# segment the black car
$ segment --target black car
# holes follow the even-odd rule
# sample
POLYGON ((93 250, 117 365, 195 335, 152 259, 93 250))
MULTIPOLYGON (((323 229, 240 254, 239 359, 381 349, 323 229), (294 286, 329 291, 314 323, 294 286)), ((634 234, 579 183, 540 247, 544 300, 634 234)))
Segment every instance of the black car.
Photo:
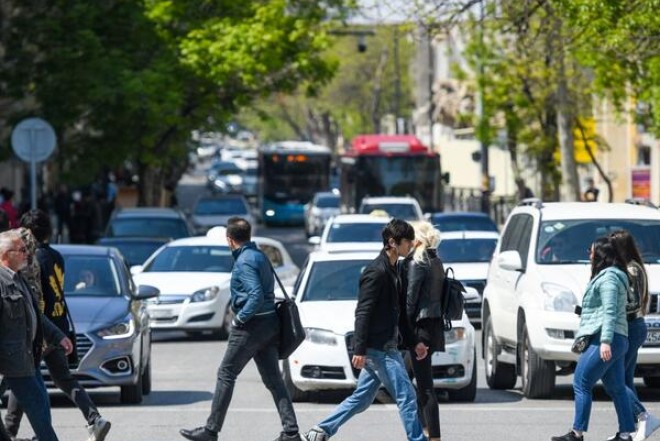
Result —
POLYGON ((105 237, 98 240, 97 244, 105 246, 117 248, 126 260, 129 267, 136 265, 142 265, 147 259, 152 254, 162 246, 169 242, 170 238, 146 237, 105 237))
MULTIPOLYGON (((115 248, 84 245, 56 245, 55 249, 61 253, 64 259, 64 289, 66 301, 71 314, 76 332, 76 345, 78 361, 71 366, 72 372, 85 388, 120 386, 120 402, 125 403, 141 403, 143 396, 151 392, 151 331, 149 317, 144 300, 158 296, 159 292, 157 288, 145 285, 137 287, 134 283, 124 259, 115 248)), ((47 369, 42 363, 42 373, 48 386, 53 386, 47 369)))
POLYGON ((194 231, 186 217, 181 211, 170 208, 155 208, 142 207, 138 208, 129 208, 116 210, 110 218, 104 237, 150 237, 175 239, 194 236, 194 231))

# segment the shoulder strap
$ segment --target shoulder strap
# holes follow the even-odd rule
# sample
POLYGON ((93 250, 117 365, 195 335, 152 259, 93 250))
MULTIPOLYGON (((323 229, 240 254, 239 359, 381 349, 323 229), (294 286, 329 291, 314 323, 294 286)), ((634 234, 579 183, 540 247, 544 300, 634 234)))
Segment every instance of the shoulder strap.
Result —
POLYGON ((266 255, 262 251, 262 253, 266 259, 273 274, 278 284, 286 299, 286 300, 290 300, 290 297, 286 291, 272 264, 266 255))

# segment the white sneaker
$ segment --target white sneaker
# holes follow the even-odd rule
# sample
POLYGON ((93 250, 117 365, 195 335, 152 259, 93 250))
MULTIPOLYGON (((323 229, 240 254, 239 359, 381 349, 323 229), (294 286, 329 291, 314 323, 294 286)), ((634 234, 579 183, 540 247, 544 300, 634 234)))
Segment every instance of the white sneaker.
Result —
POLYGON ((660 428, 660 418, 657 417, 651 414, 648 414, 647 418, 639 421, 638 425, 638 429, 632 441, 640 441, 644 440, 660 428))
POLYGON ((111 423, 103 418, 99 416, 93 424, 87 426, 89 434, 88 441, 103 441, 110 429, 111 423))
POLYGON ((311 430, 304 435, 304 440, 311 441, 328 441, 329 437, 322 429, 316 426, 314 426, 311 430))

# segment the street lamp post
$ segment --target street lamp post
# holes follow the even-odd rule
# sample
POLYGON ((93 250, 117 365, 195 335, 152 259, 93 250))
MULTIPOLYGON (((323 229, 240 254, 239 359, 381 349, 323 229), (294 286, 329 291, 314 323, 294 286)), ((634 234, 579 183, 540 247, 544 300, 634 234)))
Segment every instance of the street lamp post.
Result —
POLYGON ((489 149, 488 140, 486 135, 487 121, 487 115, 485 115, 484 96, 484 64, 485 64, 483 52, 484 44, 484 0, 480 0, 480 18, 479 22, 480 30, 479 65, 478 72, 478 101, 479 125, 481 160, 481 187, 482 191, 481 204, 481 211, 490 215, 490 192, 489 157, 489 149))

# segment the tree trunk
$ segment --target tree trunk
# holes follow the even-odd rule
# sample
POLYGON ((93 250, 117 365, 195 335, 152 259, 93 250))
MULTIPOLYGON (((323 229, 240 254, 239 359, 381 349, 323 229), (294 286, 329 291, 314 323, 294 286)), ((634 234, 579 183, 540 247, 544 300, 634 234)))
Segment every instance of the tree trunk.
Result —
MULTIPOLYGON (((563 201, 573 202, 580 200, 580 195, 577 169, 574 154, 574 147, 573 124, 574 120, 572 103, 569 94, 565 68, 564 48, 561 41, 557 52, 558 70, 558 80, 556 97, 557 117, 557 125, 561 158, 561 172, 562 176, 561 197, 563 201)), ((557 19, 558 35, 559 42, 561 40, 561 21, 557 19)))
POLYGON ((371 118, 373 126, 373 133, 381 133, 380 120, 380 104, 382 93, 382 81, 388 58, 388 52, 386 47, 381 53, 374 77, 374 85, 372 95, 371 118))

